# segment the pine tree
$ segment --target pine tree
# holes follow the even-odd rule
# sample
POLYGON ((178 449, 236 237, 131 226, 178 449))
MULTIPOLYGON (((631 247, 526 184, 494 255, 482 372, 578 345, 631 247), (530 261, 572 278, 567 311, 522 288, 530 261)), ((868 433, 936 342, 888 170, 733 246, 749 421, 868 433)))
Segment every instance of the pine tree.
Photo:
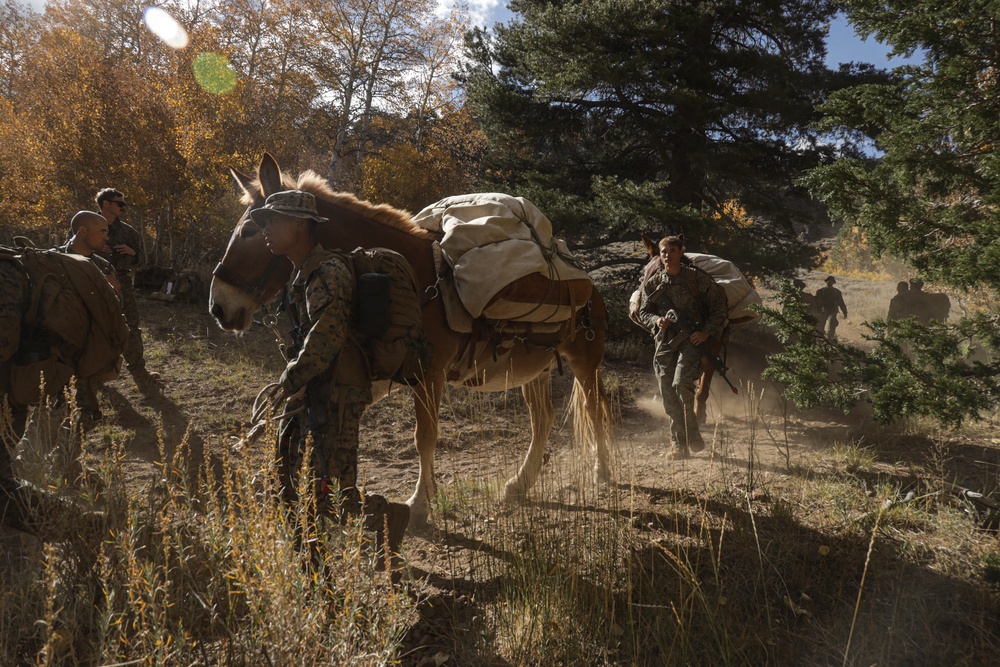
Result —
POLYGON ((838 216, 862 227, 873 250, 907 260, 926 278, 960 287, 984 286, 1000 289, 1000 151, 997 142, 1000 132, 1000 51, 996 7, 984 2, 935 3, 926 0, 882 2, 848 1, 851 19, 862 32, 888 43, 900 54, 923 53, 923 63, 897 68, 894 82, 856 86, 833 93, 822 109, 826 115, 820 129, 846 137, 870 134, 878 159, 847 156, 812 172, 808 182, 838 216))
MULTIPOLYGON (((846 224, 859 226, 872 250, 908 261, 924 277, 959 288, 983 288, 994 296, 1000 284, 1000 153, 995 142, 1000 135, 1000 48, 995 5, 983 2, 935 3, 924 0, 851 0, 845 4, 851 20, 861 33, 891 45, 896 54, 915 56, 922 62, 897 68, 891 81, 865 84, 834 92, 822 109, 825 116, 818 129, 838 138, 870 141, 868 155, 845 155, 812 171, 806 182, 846 224)), ((996 312, 980 312, 952 324, 923 327, 916 322, 871 322, 865 348, 829 342, 810 333, 808 322, 794 306, 792 290, 785 290, 786 311, 769 310, 768 317, 790 344, 786 352, 771 358, 768 375, 786 384, 788 393, 801 406, 826 404, 848 409, 860 400, 872 404, 876 418, 887 420, 906 415, 929 415, 949 425, 982 415, 1000 400, 1000 364, 972 361, 972 351, 980 345, 995 354, 1000 348, 1000 319, 996 312)))
POLYGON ((635 238, 637 230, 685 232, 707 247, 741 259, 748 269, 786 270, 809 262, 810 250, 798 241, 791 224, 804 207, 789 205, 791 185, 826 150, 810 127, 818 118, 814 106, 825 99, 828 90, 874 73, 856 68, 833 73, 824 66, 826 26, 835 9, 831 2, 643 0, 516 0, 509 5, 519 20, 495 28, 493 37, 480 30, 469 37, 469 48, 474 64, 465 75, 469 102, 491 141, 486 175, 493 183, 533 199, 576 237, 635 238), (753 225, 726 214, 733 209, 746 211, 753 225))

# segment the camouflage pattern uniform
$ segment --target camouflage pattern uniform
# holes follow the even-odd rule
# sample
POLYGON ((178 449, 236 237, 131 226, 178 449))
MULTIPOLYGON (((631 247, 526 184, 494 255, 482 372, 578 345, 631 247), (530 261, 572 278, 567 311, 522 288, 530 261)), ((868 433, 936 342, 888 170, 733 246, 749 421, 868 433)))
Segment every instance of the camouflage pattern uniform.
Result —
POLYGON ((134 286, 135 272, 143 263, 142 239, 138 231, 121 220, 117 219, 108 226, 108 246, 113 249, 116 245, 125 244, 136 252, 135 256, 115 252, 99 254, 102 258, 107 260, 113 266, 121 285, 121 298, 123 310, 130 332, 128 344, 123 355, 131 373, 145 371, 144 353, 140 325, 140 317, 136 303, 134 286))
POLYGON ((319 480, 338 482, 346 505, 354 514, 358 510, 357 465, 360 419, 366 406, 372 402, 370 375, 365 354, 352 339, 349 325, 353 290, 353 277, 342 259, 317 243, 290 282, 289 294, 304 340, 296 355, 288 364, 280 379, 281 386, 292 395, 305 387, 307 408, 306 430, 312 435, 316 454, 315 468, 319 480))
MULTIPOLYGON (((24 430, 27 413, 26 407, 10 405, 9 383, 12 360, 19 348, 22 316, 28 300, 28 281, 21 269, 13 262, 0 260, 0 406, 6 403, 13 413, 13 432, 17 438, 24 430)), ((0 439, 0 523, 23 531, 36 532, 37 524, 33 516, 37 516, 39 507, 44 503, 44 495, 22 485, 14 476, 9 450, 17 443, 0 439)))
POLYGON ((660 334, 656 323, 671 307, 685 315, 695 324, 695 330, 703 330, 717 340, 721 338, 726 322, 727 307, 725 294, 721 287, 705 272, 686 265, 678 276, 669 276, 662 267, 644 283, 639 318, 656 337, 653 369, 657 379, 664 409, 671 420, 671 439, 677 448, 686 452, 689 446, 698 452, 703 446, 695 413, 695 384, 702 372, 701 352, 689 340, 690 331, 683 334, 677 333, 674 326, 660 334))
MULTIPOLYGON (((77 392, 77 401, 79 405, 89 412, 92 418, 100 418, 101 412, 97 392, 98 384, 95 379, 91 378, 81 382, 77 392)), ((95 252, 87 256, 105 276, 112 276, 116 275, 113 265, 105 258, 95 252)), ((58 246, 56 250, 62 253, 86 256, 74 249, 70 242, 62 246, 58 246)))

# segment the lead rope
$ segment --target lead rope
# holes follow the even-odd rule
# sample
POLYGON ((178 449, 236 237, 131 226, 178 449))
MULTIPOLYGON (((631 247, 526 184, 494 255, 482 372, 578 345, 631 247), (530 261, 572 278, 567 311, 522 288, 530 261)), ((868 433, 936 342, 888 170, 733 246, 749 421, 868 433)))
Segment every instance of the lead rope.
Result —
MULTIPOLYGON (((288 404, 288 400, 282 399, 282 389, 279 382, 273 382, 264 386, 257 395, 253 404, 250 421, 252 426, 239 443, 241 447, 255 444, 266 429, 268 422, 279 422, 299 414, 305 410, 305 403, 292 410, 285 409, 276 417, 272 416, 282 407, 281 403, 288 404)), ((277 316, 284 301, 284 296, 279 301, 279 305, 272 313, 266 304, 261 304, 264 314, 261 321, 264 326, 269 328, 274 335, 282 359, 286 361, 287 343, 277 324, 277 316)))
POLYGON ((304 403, 296 408, 289 410, 287 409, 277 416, 273 416, 282 403, 287 403, 282 397, 282 388, 278 382, 271 382, 261 389, 254 401, 251 416, 251 427, 238 443, 240 447, 253 446, 264 432, 269 422, 279 422, 299 414, 307 408, 304 403))

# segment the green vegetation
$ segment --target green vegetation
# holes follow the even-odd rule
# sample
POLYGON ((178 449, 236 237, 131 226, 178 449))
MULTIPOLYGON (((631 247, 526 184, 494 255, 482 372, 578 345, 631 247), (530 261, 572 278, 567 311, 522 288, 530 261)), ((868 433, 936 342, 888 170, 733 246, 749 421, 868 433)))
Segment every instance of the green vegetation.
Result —
POLYGON ((857 82, 882 80, 868 69, 827 70, 823 37, 836 6, 826 1, 680 3, 667 0, 581 1, 518 0, 510 4, 515 20, 488 33, 479 29, 470 36, 469 47, 474 62, 466 74, 469 105, 490 141, 484 164, 489 184, 530 198, 574 238, 633 240, 641 229, 656 234, 686 232, 698 250, 740 258, 742 268, 753 273, 788 271, 810 263, 814 250, 797 238, 791 223, 815 223, 818 213, 792 186, 797 178, 831 151, 808 125, 820 119, 814 108, 829 92, 857 82))
POLYGON ((1000 176, 995 169, 998 153, 996 142, 1000 127, 994 108, 1000 98, 993 41, 994 11, 986 2, 943 5, 931 2, 874 2, 853 0, 845 3, 851 19, 860 31, 892 46, 898 53, 916 54, 923 62, 896 68, 891 82, 863 85, 835 91, 821 108, 824 115, 818 129, 846 138, 867 138, 878 157, 845 156, 816 170, 808 177, 808 183, 829 206, 832 213, 862 227, 872 250, 908 261, 927 279, 959 287, 983 285, 1000 289, 997 198, 1000 191, 1000 176))
POLYGON ((887 321, 879 318, 867 323, 866 346, 862 347, 828 339, 817 333, 813 318, 801 301, 797 290, 787 282, 781 287, 779 308, 761 308, 766 321, 775 328, 786 349, 771 356, 765 377, 783 384, 785 395, 799 407, 833 406, 847 412, 859 402, 870 403, 877 419, 886 422, 902 417, 925 415, 954 426, 965 420, 984 417, 992 411, 1000 394, 1000 382, 995 365, 972 359, 982 344, 992 353, 1000 352, 1000 334, 993 315, 979 314, 954 324, 921 325, 914 319, 887 321))
POLYGON ((861 85, 834 92, 821 108, 825 116, 817 128, 834 136, 869 141, 875 156, 845 155, 812 171, 805 181, 847 225, 856 225, 871 251, 907 262, 924 277, 957 289, 978 292, 980 310, 961 320, 924 328, 913 322, 871 321, 865 347, 833 343, 809 334, 809 325, 790 304, 791 290, 783 291, 784 312, 768 310, 765 318, 780 330, 783 340, 796 342, 771 360, 770 377, 788 385, 788 394, 800 407, 826 404, 848 409, 859 401, 871 403, 878 418, 885 420, 924 414, 949 424, 981 417, 994 410, 1000 395, 1000 376, 997 297, 1000 281, 997 257, 1000 220, 997 203, 1000 181, 996 171, 997 101, 995 54, 988 48, 994 28, 993 12, 985 5, 942 6, 931 3, 875 3, 862 0, 845 5, 858 29, 892 45, 898 53, 920 54, 922 63, 896 68, 891 82, 861 85))

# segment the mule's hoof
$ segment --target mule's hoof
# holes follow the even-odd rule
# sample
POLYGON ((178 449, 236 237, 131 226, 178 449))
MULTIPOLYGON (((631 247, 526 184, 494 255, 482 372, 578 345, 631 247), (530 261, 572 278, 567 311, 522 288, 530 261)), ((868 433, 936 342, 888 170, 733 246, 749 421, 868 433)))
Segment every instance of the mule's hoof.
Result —
POLYGON ((511 480, 506 483, 503 500, 504 503, 513 504, 524 502, 527 497, 527 489, 517 481, 511 480))
POLYGON ((413 504, 407 503, 410 507, 409 524, 409 529, 418 531, 425 529, 429 526, 429 513, 427 507, 421 508, 415 507, 413 504))

